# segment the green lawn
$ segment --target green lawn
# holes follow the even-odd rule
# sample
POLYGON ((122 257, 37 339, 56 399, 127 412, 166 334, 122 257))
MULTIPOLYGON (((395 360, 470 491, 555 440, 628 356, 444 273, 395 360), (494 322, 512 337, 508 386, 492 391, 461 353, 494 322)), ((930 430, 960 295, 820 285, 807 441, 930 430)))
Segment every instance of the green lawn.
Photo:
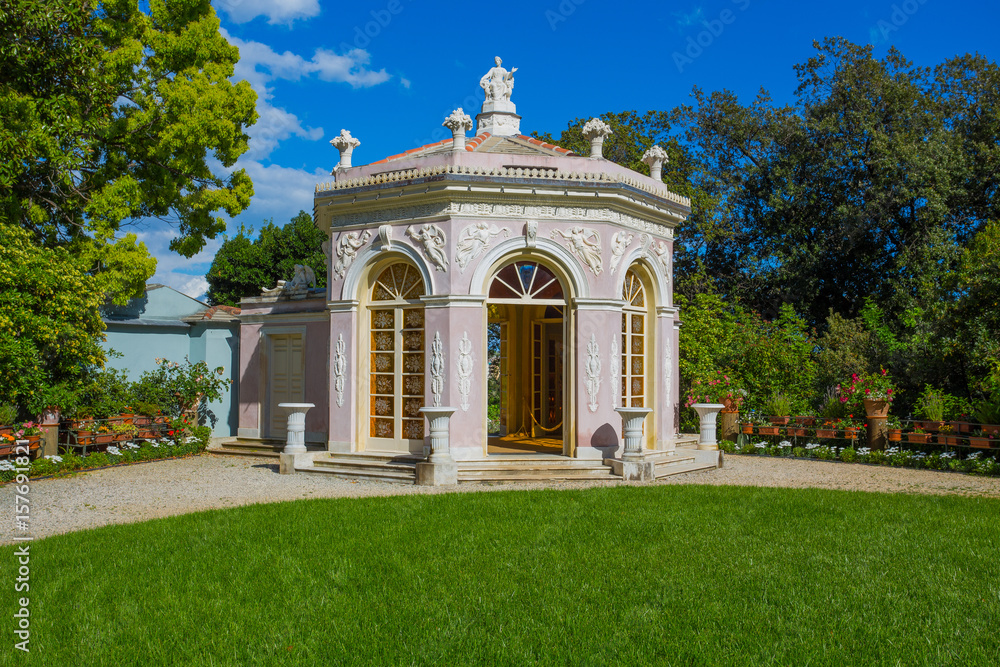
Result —
MULTIPOLYGON (((65 535, 33 543, 31 564, 32 664, 62 665, 485 664, 566 664, 997 665, 1000 661, 1000 500, 800 490, 678 486, 601 488, 582 491, 521 491, 364 499, 315 500, 215 511, 65 535)), ((10 627, 15 596, 9 582, 0 612, 10 627)), ((13 547, 1 549, 7 582, 13 581, 13 547)), ((0 663, 14 664, 10 630, 0 663)))

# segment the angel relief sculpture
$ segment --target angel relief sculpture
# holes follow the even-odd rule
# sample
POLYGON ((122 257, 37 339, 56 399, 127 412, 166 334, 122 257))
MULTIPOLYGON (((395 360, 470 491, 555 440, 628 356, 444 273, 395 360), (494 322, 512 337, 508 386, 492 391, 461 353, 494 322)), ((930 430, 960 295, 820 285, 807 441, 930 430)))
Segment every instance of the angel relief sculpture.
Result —
POLYGON ((499 228, 495 225, 491 227, 486 222, 478 222, 463 229, 456 245, 456 262, 463 271, 471 261, 481 254, 495 237, 501 234, 508 237, 510 232, 507 228, 499 228))
POLYGON ((449 263, 444 251, 446 240, 443 230, 435 224, 426 224, 418 228, 411 227, 407 229, 406 234, 416 242, 421 244, 425 252, 438 271, 446 271, 449 263))
POLYGON ((595 230, 584 228, 580 226, 575 226, 566 231, 554 230, 551 235, 553 239, 558 235, 569 241, 570 249, 582 259, 596 275, 600 275, 603 269, 602 263, 600 234, 595 230))

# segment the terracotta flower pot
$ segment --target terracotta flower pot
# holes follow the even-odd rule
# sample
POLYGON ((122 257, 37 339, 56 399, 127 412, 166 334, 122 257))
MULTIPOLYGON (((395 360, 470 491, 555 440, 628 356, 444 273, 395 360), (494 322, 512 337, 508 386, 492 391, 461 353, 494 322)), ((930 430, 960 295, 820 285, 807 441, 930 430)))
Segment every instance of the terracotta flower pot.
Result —
POLYGON ((836 429, 824 429, 820 428, 822 429, 817 429, 816 434, 816 438, 825 438, 827 439, 836 437, 836 429))
POLYGON ((889 401, 883 400, 864 399, 864 405, 867 417, 883 417, 887 416, 891 405, 889 401))
POLYGON ((788 416, 770 416, 766 418, 773 425, 786 425, 790 422, 791 418, 788 416))
POLYGON ((953 428, 954 432, 959 433, 970 433, 974 430, 973 428, 973 424, 968 422, 950 422, 953 428))
POLYGON ((745 425, 741 427, 742 434, 751 435, 753 434, 753 426, 751 425, 745 425))
POLYGON ((115 435, 111 433, 100 433, 95 436, 96 444, 100 445, 105 444, 111 444, 115 442, 115 435))
POLYGON ((779 434, 779 428, 776 426, 759 426, 758 429, 758 435, 773 435, 775 436, 779 434))
POLYGON ((7 443, 0 445, 0 456, 7 456, 13 453, 14 447, 13 443, 6 444, 7 443))
POLYGON ((856 439, 860 431, 860 427, 850 427, 844 429, 844 437, 847 439, 856 439))
POLYGON ((3 426, 1 427, 0 428, 0 435, 12 435, 13 433, 13 427, 9 426, 3 426))
POLYGON ((787 429, 787 433, 789 436, 802 437, 807 436, 807 429, 803 427, 798 426, 794 426, 787 429))
POLYGON ((990 438, 986 437, 982 437, 970 436, 969 441, 970 446, 974 448, 990 448, 990 438))
POLYGON ((118 417, 121 421, 121 423, 131 425, 133 422, 135 416, 134 413, 121 413, 118 417))
POLYGON ((916 433, 906 433, 907 442, 913 443, 924 444, 928 443, 931 434, 923 433, 918 434, 916 433))
POLYGON ((797 424, 806 427, 811 427, 815 425, 816 421, 816 417, 806 416, 796 416, 794 419, 797 424))
POLYGON ((939 440, 943 441, 943 444, 953 446, 958 446, 962 438, 952 435, 948 435, 946 436, 938 436, 939 440))
POLYGON ((902 429, 888 429, 887 434, 888 440, 892 442, 902 442, 902 429))

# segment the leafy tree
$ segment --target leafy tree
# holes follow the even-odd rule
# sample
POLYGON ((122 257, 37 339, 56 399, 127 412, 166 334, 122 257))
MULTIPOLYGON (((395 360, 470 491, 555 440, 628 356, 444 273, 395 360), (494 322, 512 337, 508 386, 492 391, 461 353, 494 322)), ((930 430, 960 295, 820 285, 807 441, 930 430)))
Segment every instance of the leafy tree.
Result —
POLYGON ((101 285, 121 304, 140 291, 156 265, 134 235, 118 236, 122 225, 136 218, 158 218, 175 223, 180 233, 170 248, 190 257, 226 227, 218 211, 234 216, 245 209, 254 190, 245 170, 228 171, 247 147, 246 127, 256 121, 255 94, 247 82, 229 83, 239 52, 220 35, 219 22, 208 0, 104 0, 67 0, 56 3, 39 0, 12 0, 0 5, 0 216, 31 231, 36 242, 47 247, 66 245, 96 274, 103 274, 101 285))
POLYGON ((209 286, 207 295, 210 303, 236 306, 242 298, 259 295, 264 287, 274 286, 277 280, 288 280, 292 278, 295 264, 309 265, 315 271, 318 287, 326 286, 326 258, 321 247, 326 238, 325 233, 315 227, 311 215, 301 210, 291 221, 281 228, 269 221, 264 225, 256 239, 251 239, 254 230, 241 226, 235 237, 226 239, 218 251, 206 276, 209 286))
POLYGON ((0 403, 14 403, 29 415, 36 415, 51 403, 67 407, 73 393, 84 384, 89 369, 103 365, 105 356, 99 343, 103 338, 104 325, 97 311, 105 299, 99 281, 87 274, 69 251, 63 248, 45 248, 36 246, 29 231, 12 225, 0 224, 0 328, 0 375, 4 380, 0 385, 0 403))

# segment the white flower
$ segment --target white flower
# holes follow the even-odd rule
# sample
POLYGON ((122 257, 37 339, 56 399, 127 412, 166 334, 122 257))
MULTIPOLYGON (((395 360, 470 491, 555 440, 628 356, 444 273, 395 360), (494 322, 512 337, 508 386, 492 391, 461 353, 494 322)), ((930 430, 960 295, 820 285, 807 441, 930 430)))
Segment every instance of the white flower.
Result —
POLYGON ((813 450, 821 446, 817 443, 808 443, 805 445, 805 449, 809 450, 813 450))
POLYGON ((954 451, 946 451, 941 453, 940 454, 940 458, 945 459, 952 459, 956 456, 954 451))
POLYGON ((792 443, 788 440, 784 440, 779 443, 779 447, 785 448, 792 447, 792 443))
POLYGON ((754 446, 755 448, 762 449, 767 447, 767 443, 762 441, 762 442, 755 443, 754 446))
POLYGON ((0 471, 14 470, 15 466, 13 462, 9 460, 5 459, 0 461, 0 471))
POLYGON ((111 455, 121 455, 121 453, 117 446, 110 445, 112 446, 108 446, 106 452, 111 455))
POLYGON ((55 463, 61 463, 62 461, 62 457, 58 455, 46 455, 44 458, 49 460, 55 463))

